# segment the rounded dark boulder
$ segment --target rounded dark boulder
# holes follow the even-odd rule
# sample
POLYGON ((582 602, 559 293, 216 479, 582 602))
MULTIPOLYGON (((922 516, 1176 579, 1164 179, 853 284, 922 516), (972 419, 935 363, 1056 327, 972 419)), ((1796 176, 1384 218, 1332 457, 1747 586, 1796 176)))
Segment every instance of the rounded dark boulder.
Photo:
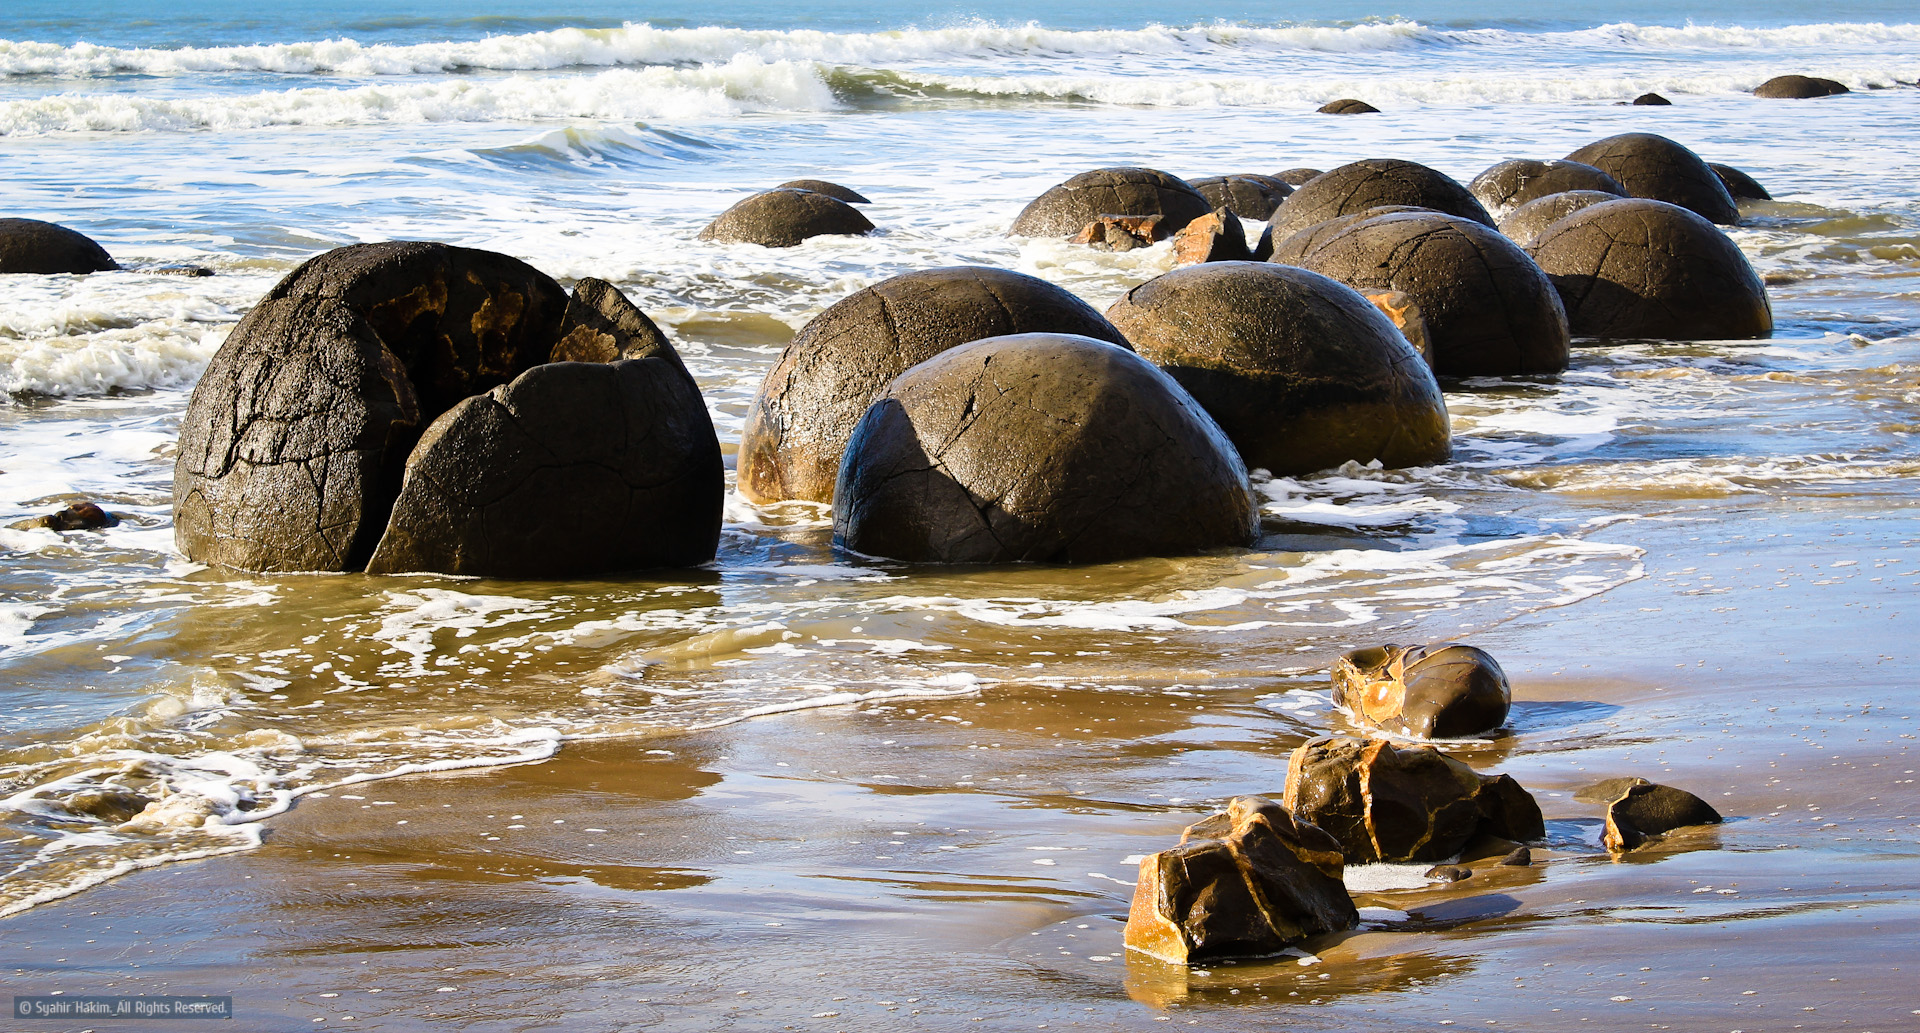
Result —
POLYGON ((816 179, 797 179, 779 185, 778 189, 800 189, 822 194, 848 204, 865 204, 872 203, 868 198, 848 187, 828 181, 816 179))
POLYGON ((1341 98, 1329 102, 1317 109, 1316 113, 1324 114, 1351 115, 1371 113, 1379 113, 1380 109, 1361 100, 1350 98, 1341 98))
POLYGON ((1771 99, 1806 99, 1846 94, 1852 91, 1844 84, 1831 79, 1792 74, 1773 77, 1752 90, 1756 97, 1771 99))
POLYGON ((1650 92, 1638 96, 1631 101, 1631 106, 1672 106, 1672 101, 1655 92, 1650 92))
POLYGON ((1177 232, 1193 219, 1210 212, 1215 206, 1187 182, 1164 172, 1139 167, 1113 167, 1084 172, 1052 188, 1027 205, 1015 219, 1009 234, 1033 237, 1071 237, 1102 216, 1161 216, 1160 231, 1167 236, 1177 232))
POLYGON ((1492 166, 1474 178, 1467 186, 1489 213, 1499 218, 1538 198, 1569 191, 1596 191, 1620 197, 1627 196, 1627 189, 1602 170, 1582 163, 1558 160, 1512 159, 1492 166))
POLYGON ((1224 207, 1240 218, 1263 221, 1269 218, 1285 197, 1292 193, 1294 187, 1275 177, 1253 174, 1236 174, 1191 180, 1190 184, 1215 208, 1224 207))
POLYGON ((83 234, 58 224, 32 219, 0 218, 0 273, 56 274, 63 273, 75 274, 117 270, 119 266, 99 244, 83 234))
POLYGON ((1167 371, 1214 417, 1247 464, 1281 475, 1310 473, 1352 461, 1402 467, 1442 463, 1450 456, 1450 430, 1444 400, 1428 365, 1380 310, 1353 289, 1314 272, 1270 263, 1222 262, 1174 270, 1131 290, 1106 313, 1141 355, 1167 371))
POLYGON ((1542 196, 1515 209, 1501 219, 1498 227, 1502 233, 1523 247, 1527 246, 1546 228, 1569 214, 1592 205, 1622 199, 1620 195, 1598 191, 1574 190, 1542 196))
POLYGON ((1270 219, 1276 244, 1292 234, 1320 222, 1382 206, 1403 205, 1425 208, 1492 226, 1495 221, 1467 189, 1446 175, 1421 164, 1398 159, 1367 159, 1336 168, 1295 189, 1270 219))
POLYGON ((1695 152, 1667 137, 1645 133, 1631 133, 1609 137, 1583 147, 1568 155, 1566 159, 1597 167, 1618 181, 1631 197, 1658 200, 1684 207, 1714 223, 1731 224, 1738 220, 1737 207, 1721 181, 1695 152))
POLYGON ((1323 170, 1303 167, 1299 167, 1282 171, 1274 177, 1296 188, 1323 174, 1323 170))
POLYGON ((738 489, 752 501, 764 503, 790 499, 830 502, 846 443, 871 402, 902 372, 953 347, 984 338, 1039 332, 1075 334, 1125 346, 1125 337, 1094 309, 1066 290, 1032 276, 992 267, 964 266, 917 271, 890 278, 836 302, 798 332, 766 376, 749 412, 739 444, 738 489))
POLYGON ((1240 458, 1210 416, 1167 374, 1124 347, 1066 334, 1020 334, 971 342, 917 365, 894 380, 860 419, 843 458, 834 500, 835 543, 854 552, 909 561, 951 563, 1046 562, 1083 563, 1248 546, 1258 533, 1257 509, 1240 458))
POLYGON ((1456 643, 1409 646, 1391 644, 1352 651, 1342 656, 1331 671, 1334 699, 1359 724, 1401 734, 1436 738, 1476 736, 1498 729, 1508 719, 1512 692, 1506 675, 1491 655, 1475 647, 1456 643))
POLYGON ((809 189, 778 188, 749 196, 732 206, 701 231, 697 239, 727 243, 749 243, 769 247, 793 247, 810 238, 823 235, 864 235, 875 228, 864 215, 843 201, 809 189))
POLYGON ((1772 200, 1771 194, 1753 177, 1741 170, 1724 164, 1708 163, 1709 167, 1721 181, 1736 202, 1746 200, 1772 200))
POLYGON ((1712 224, 1684 208, 1654 200, 1626 199, 1590 206, 1559 220, 1542 232, 1528 249, 1561 294, 1573 333, 1585 337, 1683 340, 1768 338, 1772 331, 1772 314, 1763 284, 1739 248, 1712 224))
POLYGON ((1434 372, 1444 376, 1506 375, 1563 371, 1568 363, 1569 331, 1559 297, 1543 272, 1516 244, 1479 222, 1430 211, 1396 211, 1356 219, 1329 233, 1316 227, 1276 243, 1272 261, 1298 266, 1330 276, 1365 294, 1395 290, 1412 299, 1423 317, 1434 372))

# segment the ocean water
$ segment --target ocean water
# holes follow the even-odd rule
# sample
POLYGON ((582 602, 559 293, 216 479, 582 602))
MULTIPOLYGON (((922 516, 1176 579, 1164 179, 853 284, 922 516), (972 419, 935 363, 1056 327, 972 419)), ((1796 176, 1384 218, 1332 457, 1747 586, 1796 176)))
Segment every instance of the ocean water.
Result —
MULTIPOLYGON (((1572 633, 1626 591, 1673 585, 1705 607, 1723 590, 1752 617, 1699 644, 1704 657, 1860 637, 1794 621, 1827 591, 1912 592, 1920 446, 1920 24, 1904 4, 1604 4, 1568 11, 1473 0, 1360 6, 1052 4, 737 6, 487 3, 150 5, 10 0, 0 16, 0 215, 56 220, 98 239, 126 268, 92 276, 0 276, 0 930, 223 859, 223 873, 271 872, 274 835, 365 786, 432 785, 431 772, 563 772, 569 751, 673 756, 744 727, 809 727, 851 742, 885 719, 909 723, 929 755, 870 780, 976 788, 988 779, 929 757, 981 745, 972 722, 1041 699, 1080 733, 1121 701, 1225 709, 1226 725, 1134 725, 1113 751, 1197 750, 1213 729, 1238 744, 1170 792, 1141 777, 1101 803, 1055 787, 1003 788, 1005 807, 1101 818, 1086 834, 1116 845, 1100 879, 1030 889, 1059 908, 1127 890, 1129 856, 1232 793, 1273 782, 1265 751, 1343 724, 1321 691, 1330 659, 1360 644, 1570 630, 1565 660, 1516 638, 1537 708, 1485 762, 1532 756, 1542 785, 1690 735, 1741 700, 1740 749, 1761 757, 1770 727, 1747 678, 1709 682, 1697 703, 1634 718, 1632 645, 1572 633), (1457 455, 1442 467, 1259 479, 1265 534, 1248 552, 1087 568, 928 569, 854 560, 833 550, 824 506, 755 507, 730 494, 719 560, 701 570, 549 584, 430 577, 252 576, 190 564, 172 548, 173 439, 194 379, 249 305, 303 259, 363 240, 425 239, 508 252, 559 278, 610 279, 662 324, 701 383, 731 465, 752 393, 794 330, 848 292, 911 269, 965 263, 1006 266, 1060 283, 1100 308, 1173 264, 1168 246, 1116 254, 1005 235, 1024 202, 1079 170, 1132 163, 1193 177, 1403 156, 1465 179, 1506 157, 1558 157, 1603 135, 1654 130, 1754 175, 1775 194, 1728 231, 1771 285, 1774 339, 1581 346, 1567 374, 1449 385, 1457 455), (695 242, 700 227, 746 193, 806 175, 863 191, 878 233, 776 250, 695 242), (1719 550, 1797 546, 1845 529, 1866 537, 1795 553, 1777 584, 1715 585, 1719 550), (1832 77, 1856 92, 1816 102, 1760 102, 1746 91, 1784 71, 1832 77), (113 530, 60 535, 31 520, 82 498, 123 516, 113 530), (106 791, 157 801, 131 821, 90 804, 106 791), (1382 115, 1332 119, 1313 109, 1342 95, 1374 102, 1382 115), (1625 653, 1586 688, 1550 675, 1625 653), (1668 109, 1619 106, 1647 90, 1672 98, 1668 109)), ((1823 688, 1893 722, 1916 711, 1912 618, 1894 608, 1872 634, 1879 675, 1863 684, 1838 657, 1823 688)), ((843 817, 881 798, 804 783, 789 791, 843 817)), ((1594 857, 1591 829, 1548 805, 1568 857, 1594 857)), ((715 843, 712 855, 646 861, 682 873, 743 861, 715 843)), ((738 805, 771 828, 786 819, 778 793, 738 805)), ((621 889, 704 902, 700 882, 621 889)), ((1891 737, 1857 758, 1875 767, 1908 749, 1891 737)), ((825 879, 890 863, 817 861, 825 879)), ((1909 845, 1917 826, 1902 814, 1881 826, 1909 845)), ((1799 843, 1752 814, 1769 843, 1799 843)), ((1622 633, 1668 634, 1653 615, 1622 633)), ((380 842, 369 825, 332 841, 380 842)))

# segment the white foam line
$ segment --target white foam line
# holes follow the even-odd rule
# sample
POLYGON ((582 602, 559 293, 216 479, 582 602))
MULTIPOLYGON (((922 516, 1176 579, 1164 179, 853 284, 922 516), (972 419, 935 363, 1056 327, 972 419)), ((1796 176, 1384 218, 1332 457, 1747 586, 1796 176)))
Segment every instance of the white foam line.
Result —
POLYGON ((733 716, 706 723, 689 726, 689 731, 699 731, 728 726, 763 716, 840 706, 846 706, 879 700, 902 698, 953 698, 977 695, 988 682, 970 675, 946 676, 954 680, 965 680, 969 682, 965 687, 949 689, 905 688, 874 690, 864 693, 840 692, 794 701, 751 708, 733 716))
POLYGON ((6 918, 42 904, 74 895, 131 872, 177 861, 198 859, 245 851, 258 847, 260 840, 258 830, 235 830, 235 834, 253 833, 246 836, 246 841, 231 846, 187 851, 142 858, 124 859, 106 868, 91 871, 69 883, 50 887, 0 907, 0 918, 6 918))

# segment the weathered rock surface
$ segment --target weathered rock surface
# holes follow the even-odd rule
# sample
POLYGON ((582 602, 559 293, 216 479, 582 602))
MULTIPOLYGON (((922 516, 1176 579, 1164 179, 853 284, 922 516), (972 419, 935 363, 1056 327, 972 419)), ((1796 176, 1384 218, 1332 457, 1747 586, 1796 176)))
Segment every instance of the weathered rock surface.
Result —
POLYGON ((1423 314, 1416 299, 1401 291, 1387 290, 1362 295, 1372 304, 1398 329, 1402 336, 1431 370, 1433 355, 1430 332, 1423 314))
POLYGON ((1536 199, 1568 191, 1597 191, 1619 197, 1627 197, 1627 190, 1611 176, 1597 168, 1577 162, 1554 160, 1513 159, 1498 163, 1479 174, 1467 185, 1475 197, 1497 219, 1536 199))
POLYGON ((1751 176, 1743 171, 1727 165, 1715 163, 1707 163, 1709 167, 1721 181, 1736 202, 1744 200, 1772 200, 1771 194, 1751 176))
POLYGON ((1297 167, 1280 172, 1274 177, 1297 189, 1300 186, 1323 174, 1323 170, 1303 167, 1297 167))
POLYGON ((1631 133, 1609 137, 1583 147, 1566 156, 1569 160, 1595 166, 1616 179, 1632 197, 1659 200, 1684 207, 1715 223, 1732 224, 1738 220, 1738 210, 1721 181, 1695 152, 1666 137, 1645 133, 1631 133))
POLYGON ((1361 100, 1350 98, 1341 98, 1327 103, 1315 111, 1321 114, 1351 115, 1371 113, 1379 113, 1379 109, 1361 100))
POLYGON ((680 360, 665 336, 652 321, 611 284, 595 278, 583 278, 576 283, 562 318, 559 339, 550 350, 549 362, 571 361, 605 363, 623 359, 638 359, 659 356, 679 367, 680 360))
POLYGON ((1117 167, 1093 170, 1075 176, 1050 189, 1027 205, 1015 220, 1009 232, 1014 235, 1066 237, 1080 232, 1090 223, 1106 215, 1138 216, 1161 215, 1163 235, 1175 233, 1189 221, 1209 212, 1215 206, 1185 181, 1161 171, 1134 167, 1117 167))
POLYGON ((1377 459, 1390 468, 1445 462, 1450 454, 1450 431, 1444 402, 1429 367, 1377 308, 1350 288, 1307 270, 1267 263, 1231 262, 1174 270, 1132 290, 1106 312, 1139 353, 1167 371, 1217 420, 1248 466, 1288 476, 1377 459))
POLYGON ((1534 200, 1513 210, 1500 220, 1499 228, 1502 233, 1524 248, 1532 243, 1547 227, 1578 210, 1592 205, 1621 199, 1620 195, 1599 191, 1576 190, 1552 194, 1534 200))
POLYGON ((1341 880, 1343 865, 1339 843, 1323 831, 1293 818, 1283 807, 1255 796, 1231 799, 1227 811, 1189 827, 1178 847, 1148 856, 1141 864, 1124 937, 1126 947, 1180 965, 1226 958, 1270 956, 1313 936, 1354 928, 1360 918, 1341 880))
POLYGON ((1438 738, 1472 736, 1495 730, 1505 722, 1511 705, 1511 690, 1506 676, 1492 656, 1474 647, 1451 643, 1413 646, 1387 645, 1348 652, 1334 664, 1331 675, 1335 703, 1347 709, 1361 724, 1400 734, 1438 738))
POLYGON ((1650 92, 1636 97, 1630 104, 1634 106, 1671 106, 1673 102, 1656 92, 1650 92))
POLYGON ((1070 239, 1071 243, 1089 245, 1099 250, 1126 251, 1147 247, 1169 237, 1163 216, 1156 215, 1102 215, 1090 222, 1070 239))
POLYGON ((1592 205, 1559 220, 1542 232, 1527 249, 1561 295, 1573 334, 1586 337, 1684 340, 1765 338, 1771 335, 1772 315, 1763 284, 1737 246, 1709 222, 1682 208, 1653 200, 1627 199, 1592 205))
POLYGON ((1368 159, 1338 167, 1298 187, 1281 205, 1270 219, 1276 243, 1317 223, 1387 205, 1402 205, 1426 208, 1467 219, 1492 227, 1495 221, 1466 188, 1440 172, 1413 162, 1396 159, 1368 159))
POLYGON ((1190 184, 1216 209, 1224 207, 1240 218, 1265 221, 1293 189, 1289 183, 1277 177, 1254 174, 1235 174, 1191 180, 1190 184))
POLYGON ((875 228, 864 215, 844 202, 822 193, 804 189, 777 188, 750 196, 732 206, 701 231, 697 239, 727 243, 748 243, 780 248, 797 246, 807 239, 823 235, 864 235, 875 228))
POLYGON ((797 179, 779 185, 779 189, 799 189, 813 191, 849 204, 867 204, 871 202, 868 198, 845 186, 833 182, 816 179, 797 179))
POLYGON ((1483 833, 1522 842, 1544 838, 1542 812, 1531 796, 1508 775, 1484 776, 1430 747, 1398 748, 1387 742, 1323 736, 1301 745, 1291 755, 1284 804, 1297 820, 1310 821, 1339 840, 1348 863, 1433 863, 1457 855, 1475 835, 1483 833))
POLYGON ((859 553, 911 561, 969 563, 1026 561, 1084 563, 1248 545, 1257 533, 1257 515, 1243 464, 1212 418, 1169 376, 1127 349, 1085 337, 1062 334, 1022 334, 976 341, 944 352, 897 377, 867 410, 848 442, 835 491, 835 543, 859 553))
POLYGON ((71 273, 75 274, 115 270, 120 267, 99 244, 83 234, 58 224, 33 219, 0 218, 0 274, 20 273, 43 274, 71 273))
POLYGON ((888 279, 842 299, 811 320, 791 341, 765 379, 748 414, 738 453, 739 490, 753 502, 768 503, 791 498, 830 503, 845 443, 868 406, 894 377, 948 349, 978 339, 1034 332, 1072 333, 1125 346, 1125 337, 1101 315, 1070 292, 1035 277, 996 268, 963 266, 912 272, 888 279))
POLYGON ((117 525, 120 521, 93 502, 77 502, 43 518, 44 526, 54 531, 63 532, 100 529, 117 525))
POLYGON ((1794 74, 1773 77, 1755 88, 1753 92, 1756 97, 1772 99, 1807 99, 1851 93, 1847 86, 1835 80, 1794 74))
POLYGON ((435 421, 412 452, 390 522, 366 568, 371 574, 429 571, 474 576, 562 578, 650 568, 693 566, 713 559, 720 532, 724 474, 719 444, 699 390, 668 346, 664 355, 606 363, 560 362, 536 366, 506 385, 465 400, 435 421))
POLYGON ((381 535, 409 453, 426 423, 465 398, 508 381, 549 357, 568 299, 552 279, 508 256, 423 242, 394 242, 340 248, 304 263, 276 285, 232 332, 198 382, 183 420, 175 474, 176 543, 192 560, 254 571, 360 570, 381 535))
POLYGON ((1239 217, 1223 207, 1192 221, 1176 235, 1174 242, 1175 263, 1181 265, 1214 262, 1247 261, 1252 259, 1239 217))
POLYGON ((1695 795, 1676 788, 1634 779, 1635 784, 1625 785, 1608 805, 1602 841, 1609 851, 1617 853, 1633 849, 1682 827, 1720 823, 1723 819, 1717 811, 1695 795))
POLYGON ((1434 212, 1398 211, 1364 214, 1347 223, 1330 223, 1276 242, 1271 261, 1306 268, 1332 277, 1367 294, 1396 290, 1414 299, 1423 318, 1435 373, 1447 376, 1504 375, 1561 371, 1568 363, 1568 328, 1558 295, 1538 266, 1511 241, 1478 222, 1434 212))

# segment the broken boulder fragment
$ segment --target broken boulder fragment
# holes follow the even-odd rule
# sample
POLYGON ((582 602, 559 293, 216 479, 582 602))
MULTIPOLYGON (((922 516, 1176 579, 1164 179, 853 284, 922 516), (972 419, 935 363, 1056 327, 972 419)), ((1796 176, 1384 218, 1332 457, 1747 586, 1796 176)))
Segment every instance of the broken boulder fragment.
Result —
POLYGON ((1127 215, 1103 214, 1091 221, 1070 239, 1070 243, 1090 245, 1100 250, 1127 251, 1150 246, 1167 237, 1163 216, 1158 214, 1146 215, 1127 215))
POLYGON ((1519 842, 1543 839, 1545 832, 1541 811, 1531 795, 1508 775, 1485 776, 1430 747, 1399 748, 1383 740, 1321 737, 1297 747, 1290 759, 1284 804, 1297 819, 1313 823, 1339 840, 1348 863, 1434 863, 1456 856, 1478 834, 1484 833, 1519 842))
POLYGON ((1354 928, 1360 917, 1341 880, 1343 863, 1339 843, 1323 831, 1293 817, 1286 809, 1260 797, 1238 797, 1229 802, 1227 811, 1191 826, 1175 848, 1148 856, 1141 864, 1124 937, 1126 947, 1177 964, 1195 964, 1216 959, 1270 956, 1313 936, 1354 928))
POLYGON ((1406 646, 1391 644, 1348 652, 1335 663, 1331 674, 1335 704, 1347 709, 1359 724, 1395 733, 1435 738, 1475 736, 1497 729, 1507 720, 1512 692, 1505 674, 1491 655, 1470 645, 1446 644, 1406 646))
POLYGON ((1603 843, 1610 852, 1619 853, 1631 850, 1677 829, 1689 826, 1721 823, 1723 817, 1702 799, 1686 791, 1636 778, 1629 780, 1612 780, 1620 785, 1606 812, 1603 843))
POLYGON ((589 277, 577 281, 562 318, 560 337, 551 350, 549 360, 606 363, 622 359, 636 359, 661 356, 678 366, 680 360, 659 328, 615 287, 603 280, 589 277))
POLYGON ((1210 262, 1247 261, 1252 258, 1239 217, 1224 206, 1189 223, 1173 238, 1176 265, 1190 265, 1210 262))

